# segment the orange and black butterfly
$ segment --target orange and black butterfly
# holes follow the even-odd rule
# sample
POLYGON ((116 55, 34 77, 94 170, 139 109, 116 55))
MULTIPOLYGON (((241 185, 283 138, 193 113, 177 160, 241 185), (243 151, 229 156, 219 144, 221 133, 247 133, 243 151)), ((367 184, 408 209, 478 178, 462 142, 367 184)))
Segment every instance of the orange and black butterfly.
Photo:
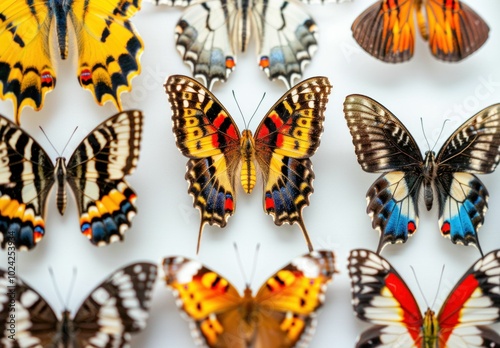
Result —
POLYGON ((415 17, 412 12, 416 11, 416 21, 423 39, 428 40, 432 55, 441 60, 451 62, 457 62, 465 58, 480 48, 488 38, 489 28, 483 19, 469 7, 459 0, 380 0, 363 12, 354 22, 352 26, 353 36, 363 49, 376 58, 388 63, 399 63, 409 60, 413 55, 415 40, 415 17), (424 12, 424 6, 427 14, 426 18, 424 12))

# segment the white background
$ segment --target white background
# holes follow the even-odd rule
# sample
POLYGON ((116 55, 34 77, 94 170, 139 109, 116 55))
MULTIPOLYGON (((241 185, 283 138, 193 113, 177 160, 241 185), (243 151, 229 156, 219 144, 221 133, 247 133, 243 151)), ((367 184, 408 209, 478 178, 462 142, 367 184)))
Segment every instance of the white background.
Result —
MULTIPOLYGON (((359 332, 369 327, 353 316, 350 303, 350 288, 345 259, 352 248, 377 248, 378 237, 365 213, 365 192, 378 175, 363 172, 357 162, 351 140, 342 112, 342 104, 347 94, 360 93, 373 97, 397 115, 410 130, 423 151, 428 150, 420 124, 422 117, 427 138, 437 149, 461 123, 480 109, 500 101, 500 1, 476 0, 470 3, 491 27, 490 38, 478 52, 459 64, 447 64, 434 59, 424 41, 418 36, 414 59, 398 66, 379 62, 360 49, 352 38, 350 27, 354 19, 374 1, 358 1, 351 3, 306 7, 319 26, 319 50, 303 76, 327 75, 333 85, 321 145, 313 159, 316 178, 311 203, 304 211, 304 219, 315 247, 333 249, 336 253, 339 272, 330 284, 311 347, 352 347, 359 332), (445 120, 449 118, 441 138, 436 138, 445 120)), ((133 80, 133 92, 123 97, 125 108, 138 108, 146 114, 140 162, 137 171, 127 179, 137 192, 138 213, 123 243, 118 243, 102 248, 93 247, 79 232, 77 207, 71 198, 65 216, 58 215, 53 194, 49 200, 45 237, 33 251, 18 253, 18 274, 42 294, 58 313, 66 305, 74 311, 93 288, 118 267, 139 260, 159 261, 161 257, 175 255, 194 257, 200 214, 193 208, 184 177, 186 159, 177 150, 171 130, 170 108, 162 85, 167 75, 191 73, 174 48, 174 28, 182 10, 143 3, 143 9, 132 19, 145 43, 145 51, 142 57, 142 74, 133 80), (66 298, 74 266, 79 271, 68 304, 59 303, 48 272, 49 266, 54 269, 58 289, 66 298)), ((206 226, 198 259, 226 277, 241 290, 245 287, 242 273, 237 264, 232 242, 239 244, 245 273, 249 274, 253 264, 257 262, 257 272, 251 288, 255 290, 274 272, 295 257, 308 251, 298 226, 276 227, 271 218, 263 213, 261 182, 249 197, 238 186, 237 210, 225 229, 206 226), (257 261, 252 258, 256 243, 262 244, 257 261)), ((434 301, 442 265, 446 266, 435 308, 436 312, 453 285, 479 256, 478 249, 454 245, 440 236, 437 221, 437 207, 428 213, 421 205, 420 225, 416 234, 406 245, 388 246, 383 253, 404 277, 424 311, 425 305, 409 266, 413 265, 428 303, 434 301)), ((63 156, 68 158, 85 135, 115 111, 110 104, 100 107, 95 104, 90 93, 79 88, 72 59, 63 62, 57 58, 57 88, 47 96, 44 109, 39 113, 25 108, 22 119, 23 125, 54 159, 58 156, 38 129, 39 124, 44 128, 57 149, 61 151, 75 127, 79 127, 63 156)), ((263 93, 268 93, 250 127, 253 131, 265 113, 284 92, 284 86, 279 82, 273 83, 258 69, 254 43, 246 53, 238 55, 237 68, 225 85, 217 85, 214 92, 232 114, 240 129, 244 125, 231 94, 234 89, 246 119, 253 113, 263 93)), ((147 329, 134 338, 134 347, 194 347, 187 324, 179 315, 172 296, 160 280, 155 289, 151 315, 147 329)), ((480 177, 490 192, 490 208, 479 237, 484 252, 500 247, 500 172, 480 177)), ((10 117, 14 116, 10 102, 0 102, 0 112, 10 117)), ((6 266, 6 255, 3 251, 0 264, 6 266)))

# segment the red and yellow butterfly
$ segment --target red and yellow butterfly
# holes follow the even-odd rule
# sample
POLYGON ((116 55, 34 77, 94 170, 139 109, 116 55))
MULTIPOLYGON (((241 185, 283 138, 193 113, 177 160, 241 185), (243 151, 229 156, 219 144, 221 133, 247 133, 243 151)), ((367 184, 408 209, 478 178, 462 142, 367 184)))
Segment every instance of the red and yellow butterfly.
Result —
POLYGON ((272 216, 276 225, 297 223, 303 232, 310 251, 313 247, 302 219, 302 209, 309 204, 308 196, 313 192, 312 183, 314 175, 310 158, 318 148, 323 128, 324 114, 331 89, 331 85, 326 77, 315 77, 301 82, 284 94, 265 116, 256 130, 255 136, 247 129, 240 133, 234 121, 228 112, 212 93, 197 81, 186 76, 175 75, 168 78, 165 86, 172 109, 173 130, 179 150, 188 158, 186 178, 189 183, 189 192, 194 198, 194 204, 201 212, 201 221, 198 242, 198 251, 204 225, 207 223, 224 227, 229 216, 233 214, 235 209, 235 187, 239 168, 241 168, 240 180, 245 192, 251 193, 256 182, 256 168, 260 169, 264 186, 264 211, 272 216))
POLYGON ((163 259, 163 267, 166 284, 173 290, 178 305, 191 323, 192 335, 199 346, 214 348, 256 348, 260 347, 273 348, 306 347, 314 332, 317 312, 324 302, 326 286, 335 272, 334 255, 332 251, 315 251, 294 259, 268 279, 254 297, 248 283, 242 297, 235 287, 217 273, 205 267, 199 262, 181 257, 171 257, 163 259))
POLYGON ((500 335, 486 326, 500 321, 500 250, 493 251, 474 263, 458 282, 448 296, 437 315, 429 307, 423 316, 411 291, 403 280, 387 260, 372 251, 361 249, 351 250, 348 262, 348 267, 351 279, 353 309, 357 317, 375 325, 361 334, 355 347, 397 347, 402 348, 425 347, 433 348, 460 347, 500 347, 500 335))
POLYGON ((459 0, 381 0, 372 5, 355 20, 352 26, 353 36, 363 49, 376 58, 388 63, 399 63, 409 60, 413 55, 416 31, 413 10, 416 10, 417 23, 422 37, 428 41, 432 54, 437 58, 444 61, 455 62, 462 60, 480 48, 488 38, 489 28, 482 18, 469 7, 459 0), (427 23, 423 11, 424 6, 427 13, 427 23))

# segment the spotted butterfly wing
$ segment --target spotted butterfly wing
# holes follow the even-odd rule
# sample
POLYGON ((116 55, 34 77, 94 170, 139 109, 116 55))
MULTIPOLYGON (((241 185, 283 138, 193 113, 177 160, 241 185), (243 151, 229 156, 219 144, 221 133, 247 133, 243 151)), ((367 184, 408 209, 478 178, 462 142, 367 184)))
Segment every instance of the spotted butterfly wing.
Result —
POLYGON ((500 251, 496 249, 474 263, 458 282, 448 296, 437 316, 430 308, 422 314, 410 289, 389 262, 377 254, 368 250, 356 249, 351 251, 348 262, 348 268, 351 279, 352 299, 353 310, 357 317, 375 325, 360 335, 356 347, 423 347, 425 342, 425 347, 500 347, 500 336, 493 330, 486 326, 500 321, 500 296, 498 279, 500 275, 500 251))
POLYGON ((268 112, 257 129, 255 136, 247 129, 240 134, 239 130, 228 112, 212 93, 195 80, 184 76, 174 75, 167 80, 165 87, 172 109, 173 130, 177 145, 182 154, 189 158, 186 177, 189 183, 188 191, 194 198, 194 204, 201 212, 201 220, 198 244, 205 224, 225 226, 228 218, 234 213, 236 205, 236 181, 239 173, 241 183, 246 193, 251 193, 256 182, 256 170, 260 170, 264 185, 264 208, 267 213, 272 215, 277 225, 298 223, 302 230, 311 251, 312 246, 302 219, 302 209, 309 204, 308 196, 313 192, 312 183, 314 176, 309 158, 316 151, 323 128, 324 114, 331 87, 326 77, 315 77, 304 81, 291 89, 268 112), (240 174, 237 170, 241 166, 240 174))
POLYGON ((433 55, 440 60, 451 62, 456 62, 465 58, 480 48, 488 38, 489 28, 482 18, 460 0, 415 0, 397 1, 381 0, 373 4, 356 19, 352 26, 353 36, 363 49, 376 58, 388 63, 398 63, 410 60, 414 53, 416 25, 417 24, 423 38, 429 41, 429 46, 433 55), (416 10, 417 19, 415 24, 413 9, 416 10), (422 13, 425 7, 427 16, 422 13))
POLYGON ((474 175, 489 173, 495 169, 500 159, 500 104, 493 105, 481 111, 462 124, 447 140, 437 155, 428 151, 424 159, 414 139, 401 122, 388 110, 373 99, 359 95, 349 95, 344 102, 345 117, 352 136, 358 161, 366 172, 383 172, 367 192, 367 212, 372 220, 372 225, 380 234, 379 252, 388 243, 405 242, 418 228, 418 208, 420 188, 423 187, 426 206, 429 211, 433 207, 434 187, 439 206, 439 225, 443 236, 451 238, 451 242, 467 245, 475 245, 480 250, 477 232, 482 225, 487 208, 488 193, 482 182, 474 175))
POLYGON ((315 251, 296 258, 289 264, 278 271, 263 284, 255 296, 247 285, 243 296, 223 277, 196 261, 180 257, 164 258, 163 265, 166 283, 173 291, 179 307, 191 323, 192 334, 198 346, 205 347, 231 348, 270 347, 295 347, 307 345, 315 329, 316 313, 323 303, 327 283, 330 281, 335 271, 333 253, 329 251, 315 251))
POLYGON ((3 295, 0 301, 0 326, 4 328, 0 337, 1 346, 6 348, 17 347, 51 347, 55 346, 74 347, 91 347, 96 348, 129 346, 131 335, 141 331, 145 328, 149 310, 152 290, 157 276, 157 267, 150 263, 135 263, 116 271, 90 293, 73 317, 69 311, 65 310, 60 318, 56 315, 51 307, 38 292, 18 278, 10 278, 5 270, 0 270, 0 291, 3 295), (15 340, 9 337, 9 331, 11 308, 15 308, 15 340), (13 307, 9 301, 12 297, 16 301, 13 307), (14 283, 10 283, 10 279, 14 279, 14 283))
MULTIPOLYGON (((157 4, 188 7, 177 24, 175 31, 177 48, 185 63, 189 65, 194 76, 211 90, 216 81, 225 82, 236 66, 236 53, 246 51, 252 34, 256 38, 259 66, 271 80, 281 80, 289 90, 297 79, 301 79, 304 68, 311 60, 317 48, 317 27, 313 19, 295 1, 279 0, 262 0, 251 2, 225 1, 159 0, 149 0, 157 4)), ((307 3, 344 2, 339 0, 303 0, 307 3)))
POLYGON ((103 245, 122 239, 125 231, 130 225, 135 212, 135 194, 123 177, 134 171, 138 160, 142 130, 142 112, 133 110, 114 115, 95 128, 76 149, 66 165, 65 158, 59 157, 54 165, 47 154, 35 140, 20 128, 6 118, 0 116, 0 230, 2 237, 2 248, 5 248, 8 242, 13 242, 17 248, 25 250, 35 247, 45 234, 45 221, 47 197, 52 187, 57 182, 57 205, 60 213, 64 214, 66 203, 65 183, 69 184, 75 196, 79 211, 81 231, 94 245, 103 245))
POLYGON ((70 21, 75 31, 78 47, 78 79, 81 85, 92 92, 97 103, 101 105, 108 101, 114 103, 117 109, 122 110, 120 93, 131 90, 131 79, 140 72, 139 58, 143 50, 143 43, 129 20, 140 7, 140 0, 114 0, 110 1, 84 0, 54 1, 44 0, 5 0, 0 3, 0 98, 13 100, 16 123, 20 124, 20 114, 23 106, 29 106, 39 111, 43 106, 46 93, 55 88, 56 82, 56 71, 52 55, 50 38, 53 28, 57 33, 59 54, 63 60, 68 57, 68 34, 70 21))

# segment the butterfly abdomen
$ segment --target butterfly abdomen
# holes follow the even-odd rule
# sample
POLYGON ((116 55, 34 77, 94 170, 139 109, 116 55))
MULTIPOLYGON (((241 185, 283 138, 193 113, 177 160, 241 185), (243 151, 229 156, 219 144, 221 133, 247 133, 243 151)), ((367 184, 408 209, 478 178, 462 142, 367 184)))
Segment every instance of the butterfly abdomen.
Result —
POLYGON ((240 142, 241 158, 242 164, 240 178, 241 176, 241 182, 244 190, 247 194, 251 193, 255 185, 256 181, 256 170, 254 162, 255 152, 255 143, 254 139, 250 130, 243 130, 240 142))
POLYGON ((65 211, 67 200, 67 196, 65 188, 67 172, 66 163, 65 157, 59 157, 56 159, 56 163, 54 172, 55 180, 57 184, 56 202, 58 210, 62 216, 65 211))
POLYGON ((68 6, 66 2, 59 1, 55 1, 53 10, 56 18, 57 36, 58 40, 61 59, 66 59, 68 55, 68 36, 67 13, 68 9, 64 8, 68 6))

